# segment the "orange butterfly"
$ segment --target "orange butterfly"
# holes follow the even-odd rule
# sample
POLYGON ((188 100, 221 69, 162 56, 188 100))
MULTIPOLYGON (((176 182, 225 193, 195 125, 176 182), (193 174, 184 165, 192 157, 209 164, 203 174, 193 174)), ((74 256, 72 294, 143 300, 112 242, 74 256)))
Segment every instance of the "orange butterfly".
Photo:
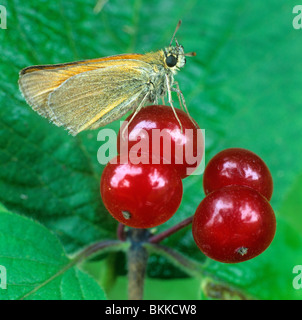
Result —
POLYGON ((142 54, 124 54, 101 58, 68 63, 27 67, 20 72, 19 87, 28 104, 42 116, 48 118, 57 126, 64 126, 73 136, 86 129, 96 129, 122 117, 126 113, 131 110, 135 110, 134 116, 147 102, 155 103, 167 94, 170 104, 173 108, 171 91, 176 91, 186 109, 184 98, 174 78, 176 72, 186 64, 185 55, 192 56, 196 53, 184 53, 183 47, 176 42, 176 46, 171 46, 172 41, 180 25, 179 21, 169 46, 163 50, 142 54), (176 89, 172 86, 176 84, 176 89))

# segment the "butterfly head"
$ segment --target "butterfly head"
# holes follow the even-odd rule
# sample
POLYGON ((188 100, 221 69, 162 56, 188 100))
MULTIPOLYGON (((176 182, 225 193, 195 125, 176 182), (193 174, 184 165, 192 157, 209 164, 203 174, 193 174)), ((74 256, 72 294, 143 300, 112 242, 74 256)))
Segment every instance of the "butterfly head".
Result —
POLYGON ((178 44, 175 46, 170 46, 164 49, 165 61, 167 67, 173 70, 177 70, 185 65, 186 61, 184 50, 183 46, 178 44))

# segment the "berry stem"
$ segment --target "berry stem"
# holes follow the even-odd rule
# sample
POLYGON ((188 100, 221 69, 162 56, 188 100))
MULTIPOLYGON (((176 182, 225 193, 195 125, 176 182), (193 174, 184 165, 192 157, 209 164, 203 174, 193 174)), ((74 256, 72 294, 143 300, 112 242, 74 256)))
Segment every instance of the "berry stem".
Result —
POLYGON ((172 227, 160 233, 149 238, 149 243, 158 243, 160 242, 171 235, 175 233, 181 229, 192 223, 193 217, 193 216, 190 217, 184 220, 172 227))
POLYGON ((119 223, 117 229, 117 238, 121 241, 125 241, 126 239, 125 229, 125 225, 121 223, 119 223))
POLYGON ((128 232, 128 238, 131 244, 128 250, 128 300, 143 300, 144 281, 147 264, 148 257, 148 253, 143 245, 149 237, 149 233, 150 233, 148 229, 137 229, 131 228, 128 232))

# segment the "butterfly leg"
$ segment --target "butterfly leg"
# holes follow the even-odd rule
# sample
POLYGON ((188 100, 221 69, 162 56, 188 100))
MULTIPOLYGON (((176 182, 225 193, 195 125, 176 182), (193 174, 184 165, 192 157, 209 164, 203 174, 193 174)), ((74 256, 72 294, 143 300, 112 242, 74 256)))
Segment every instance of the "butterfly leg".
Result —
POLYGON ((184 108, 185 103, 184 102, 184 97, 180 95, 182 94, 178 84, 178 82, 174 81, 174 85, 175 84, 177 88, 173 88, 172 86, 171 91, 176 92, 178 97, 179 103, 180 106, 183 111, 185 111, 184 108))
POLYGON ((126 129, 127 131, 128 127, 133 120, 137 114, 142 108, 144 105, 145 101, 146 101, 149 94, 149 91, 144 97, 140 103, 136 108, 132 116, 129 121, 123 129, 122 132, 122 137, 125 141, 125 134, 124 136, 126 129))
POLYGON ((176 86, 176 88, 172 88, 171 90, 177 93, 180 103, 182 109, 184 108, 190 119, 192 123, 196 126, 196 124, 192 117, 191 116, 187 107, 185 101, 182 91, 180 89, 179 85, 177 81, 174 82, 174 83, 176 86))
POLYGON ((179 118, 175 110, 175 106, 174 108, 172 98, 171 92, 171 89, 169 79, 167 75, 165 75, 166 79, 167 90, 168 94, 168 99, 169 103, 172 108, 174 115, 178 122, 180 126, 181 130, 182 134, 183 132, 183 127, 179 118))

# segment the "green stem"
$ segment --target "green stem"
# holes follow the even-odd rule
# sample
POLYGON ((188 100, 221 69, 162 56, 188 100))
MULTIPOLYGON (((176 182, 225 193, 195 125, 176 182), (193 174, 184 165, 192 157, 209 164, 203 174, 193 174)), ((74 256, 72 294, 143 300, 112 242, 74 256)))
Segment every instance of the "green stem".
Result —
POLYGON ((122 250, 123 251, 127 249, 128 245, 127 243, 119 241, 120 240, 106 240, 104 241, 98 242, 91 245, 87 247, 74 256, 71 262, 74 265, 81 262, 91 256, 97 253, 107 251, 118 251, 122 250))
POLYGON ((181 269, 189 275, 193 277, 201 278, 201 276, 205 273, 203 264, 197 262, 190 259, 176 251, 168 247, 159 244, 151 243, 147 243, 144 245, 150 254, 152 252, 163 255, 175 265, 179 268, 181 269))

